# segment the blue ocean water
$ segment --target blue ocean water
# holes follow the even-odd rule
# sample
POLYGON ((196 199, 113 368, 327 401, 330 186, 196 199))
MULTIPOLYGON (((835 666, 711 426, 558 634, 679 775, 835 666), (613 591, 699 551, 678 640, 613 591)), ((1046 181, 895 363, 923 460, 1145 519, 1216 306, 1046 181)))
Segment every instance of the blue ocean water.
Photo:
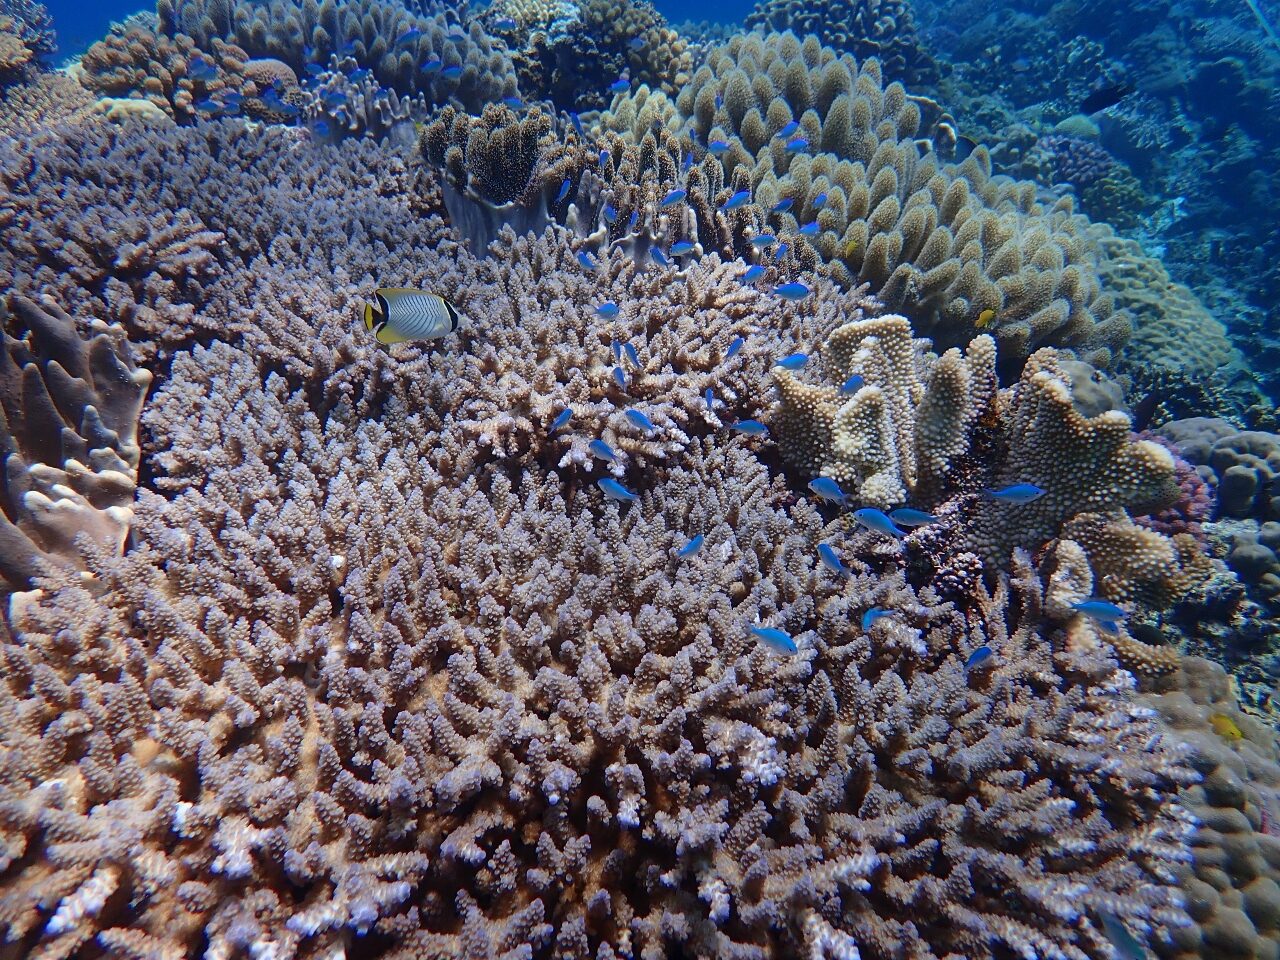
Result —
POLYGON ((1280 123, 1280 49, 1274 0, 774 0, 704 6, 624 0, 160 0, 123 35, 108 28, 137 7, 0 0, 0 912, 4 957, 293 959, 332 958, 1013 960, 1230 960, 1280 957, 1280 123))

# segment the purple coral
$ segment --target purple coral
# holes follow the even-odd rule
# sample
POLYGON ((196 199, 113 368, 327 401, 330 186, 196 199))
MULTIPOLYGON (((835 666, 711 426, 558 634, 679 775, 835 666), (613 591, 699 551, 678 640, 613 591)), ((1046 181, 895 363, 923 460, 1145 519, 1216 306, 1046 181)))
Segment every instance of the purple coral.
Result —
POLYGON ((1055 134, 1039 138, 1037 148, 1049 157, 1055 182, 1072 184, 1079 191, 1099 181, 1110 172, 1115 162, 1114 158, 1100 145, 1084 138, 1055 134))

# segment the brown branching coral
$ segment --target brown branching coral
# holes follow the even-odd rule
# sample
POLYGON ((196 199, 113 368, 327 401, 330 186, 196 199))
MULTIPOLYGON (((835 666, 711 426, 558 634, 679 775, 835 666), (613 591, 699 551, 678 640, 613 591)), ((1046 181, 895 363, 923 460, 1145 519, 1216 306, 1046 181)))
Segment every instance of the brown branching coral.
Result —
POLYGON ((95 322, 87 339, 78 332, 75 321, 59 308, 13 296, 5 313, 5 350, 0 355, 0 455, 3 459, 3 475, 0 479, 0 573, 10 589, 23 589, 50 564, 80 565, 78 536, 86 535, 97 549, 120 549, 128 532, 140 456, 136 423, 152 375, 135 367, 122 329, 95 322))

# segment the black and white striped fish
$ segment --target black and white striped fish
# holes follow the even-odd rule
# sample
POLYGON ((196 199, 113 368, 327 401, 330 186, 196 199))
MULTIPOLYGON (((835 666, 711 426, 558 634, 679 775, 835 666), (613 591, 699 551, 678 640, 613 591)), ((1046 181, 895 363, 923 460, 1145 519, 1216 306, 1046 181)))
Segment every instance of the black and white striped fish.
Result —
POLYGON ((456 330, 459 325, 459 313, 448 300, 436 294, 409 288, 380 288, 375 291, 375 303, 366 303, 364 310, 364 325, 380 344, 394 344, 408 341, 440 338, 456 330))

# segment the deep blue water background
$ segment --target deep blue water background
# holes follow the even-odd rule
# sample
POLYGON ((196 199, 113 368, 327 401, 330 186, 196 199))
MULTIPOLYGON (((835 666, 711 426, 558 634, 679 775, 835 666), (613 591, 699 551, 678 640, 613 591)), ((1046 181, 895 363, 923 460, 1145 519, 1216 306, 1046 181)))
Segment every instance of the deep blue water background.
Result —
MULTIPOLYGON (((83 0, 43 0, 53 16, 59 40, 59 58, 76 57, 105 34, 110 24, 142 9, 154 11, 154 3, 137 0, 105 0, 88 4, 83 0)), ((724 22, 741 22, 754 5, 754 0, 723 0, 714 4, 691 3, 686 0, 657 0, 655 5, 670 21, 679 22, 690 19, 724 22)))

